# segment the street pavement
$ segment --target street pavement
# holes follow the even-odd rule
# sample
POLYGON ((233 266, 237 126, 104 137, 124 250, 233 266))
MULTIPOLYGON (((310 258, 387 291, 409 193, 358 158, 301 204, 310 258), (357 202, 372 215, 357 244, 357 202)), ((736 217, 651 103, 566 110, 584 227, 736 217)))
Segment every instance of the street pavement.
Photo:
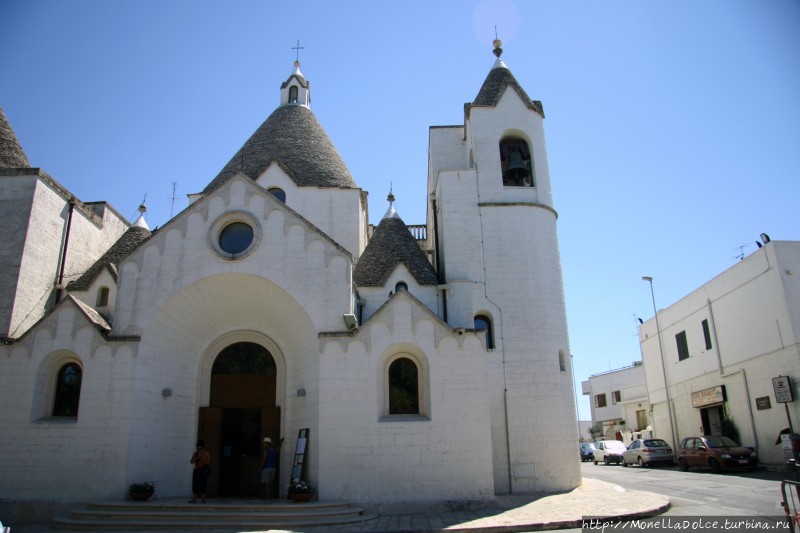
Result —
MULTIPOLYGON (((584 477, 582 485, 571 491, 555 494, 507 495, 495 497, 493 504, 474 509, 468 508, 443 510, 439 507, 408 509, 402 513, 381 513, 377 518, 361 523, 338 526, 322 526, 297 530, 309 533, 336 532, 370 533, 409 532, 436 532, 440 531, 477 533, 488 532, 498 533, 580 528, 582 520, 588 517, 597 518, 640 518, 653 516, 669 508, 670 503, 667 497, 649 492, 625 489, 612 483, 584 477)), ((4 524, 11 527, 11 533, 48 533, 56 531, 47 524, 4 524)), ((205 530, 209 533, 234 533, 235 530, 205 530)))

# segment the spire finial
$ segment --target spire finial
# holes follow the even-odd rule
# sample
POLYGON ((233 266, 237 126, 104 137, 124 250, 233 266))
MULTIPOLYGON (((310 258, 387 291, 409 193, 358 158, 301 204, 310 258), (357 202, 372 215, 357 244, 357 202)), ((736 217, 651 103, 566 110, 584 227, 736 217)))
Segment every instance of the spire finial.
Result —
POLYGON ((395 197, 392 192, 392 185, 390 181, 390 191, 387 197, 387 201, 389 202, 389 207, 384 215, 383 219, 390 218, 399 218, 394 207, 395 197))
POLYGON ((147 194, 145 193, 143 200, 138 209, 139 213, 143 216, 145 214, 147 210, 146 203, 146 198, 147 194))
POLYGON ((495 25, 495 39, 493 42, 493 46, 494 48, 493 53, 499 60, 501 56, 503 52, 503 51, 501 47, 502 46, 502 42, 497 36, 497 28, 495 25))
POLYGON ((299 52, 301 49, 305 49, 305 47, 300 46, 300 45, 299 38, 295 47, 291 48, 296 51, 296 60, 294 64, 296 68, 300 66, 299 57, 299 52))

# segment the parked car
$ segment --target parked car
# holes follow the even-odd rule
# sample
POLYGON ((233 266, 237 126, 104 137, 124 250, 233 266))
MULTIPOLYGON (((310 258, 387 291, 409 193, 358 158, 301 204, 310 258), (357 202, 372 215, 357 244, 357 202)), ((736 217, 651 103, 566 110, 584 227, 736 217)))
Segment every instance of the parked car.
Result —
POLYGON ((584 442, 579 444, 580 458, 582 462, 587 461, 593 461, 594 457, 595 448, 594 443, 588 442, 584 442))
POLYGON ((622 464, 626 467, 630 464, 637 464, 641 467, 650 465, 655 463, 674 464, 674 457, 673 450, 665 440, 661 439, 637 439, 630 444, 623 455, 622 464))
POLYGON ((622 454, 627 450, 623 442, 615 440, 603 440, 595 443, 596 450, 594 452, 594 457, 593 461, 596 466, 601 461, 608 465, 612 463, 620 464, 622 460, 622 454))
POLYGON ((741 446, 731 439, 724 436, 685 437, 680 446, 679 459, 678 459, 681 470, 687 470, 691 467, 709 467, 715 472, 730 468, 744 468, 755 469, 758 459, 755 451, 741 446))

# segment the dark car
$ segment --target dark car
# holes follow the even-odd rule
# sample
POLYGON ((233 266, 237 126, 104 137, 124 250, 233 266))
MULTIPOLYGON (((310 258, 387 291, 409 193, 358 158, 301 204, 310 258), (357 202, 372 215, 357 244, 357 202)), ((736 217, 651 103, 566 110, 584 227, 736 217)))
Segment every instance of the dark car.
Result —
POLYGON ((723 469, 738 468, 754 469, 757 464, 757 453, 753 450, 741 446, 730 438, 723 436, 705 436, 701 437, 689 437, 682 440, 678 459, 680 467, 684 471, 691 467, 707 467, 717 472, 723 469))
POLYGON ((593 443, 589 442, 580 443, 579 449, 580 451, 580 457, 581 461, 591 461, 594 459, 594 455, 595 447, 593 443))

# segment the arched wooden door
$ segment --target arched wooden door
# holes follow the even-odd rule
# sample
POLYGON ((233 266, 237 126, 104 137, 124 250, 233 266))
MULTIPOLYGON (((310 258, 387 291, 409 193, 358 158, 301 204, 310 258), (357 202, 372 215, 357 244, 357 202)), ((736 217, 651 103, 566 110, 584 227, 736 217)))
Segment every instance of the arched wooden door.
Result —
POLYGON ((276 404, 276 367, 274 359, 267 349, 259 344, 248 342, 238 342, 230 345, 222 350, 216 358, 211 373, 210 406, 200 408, 198 430, 198 438, 206 441, 206 446, 212 458, 213 473, 208 488, 210 496, 229 497, 254 497, 260 495, 260 444, 264 437, 269 437, 276 443, 280 436, 280 411, 276 404))

